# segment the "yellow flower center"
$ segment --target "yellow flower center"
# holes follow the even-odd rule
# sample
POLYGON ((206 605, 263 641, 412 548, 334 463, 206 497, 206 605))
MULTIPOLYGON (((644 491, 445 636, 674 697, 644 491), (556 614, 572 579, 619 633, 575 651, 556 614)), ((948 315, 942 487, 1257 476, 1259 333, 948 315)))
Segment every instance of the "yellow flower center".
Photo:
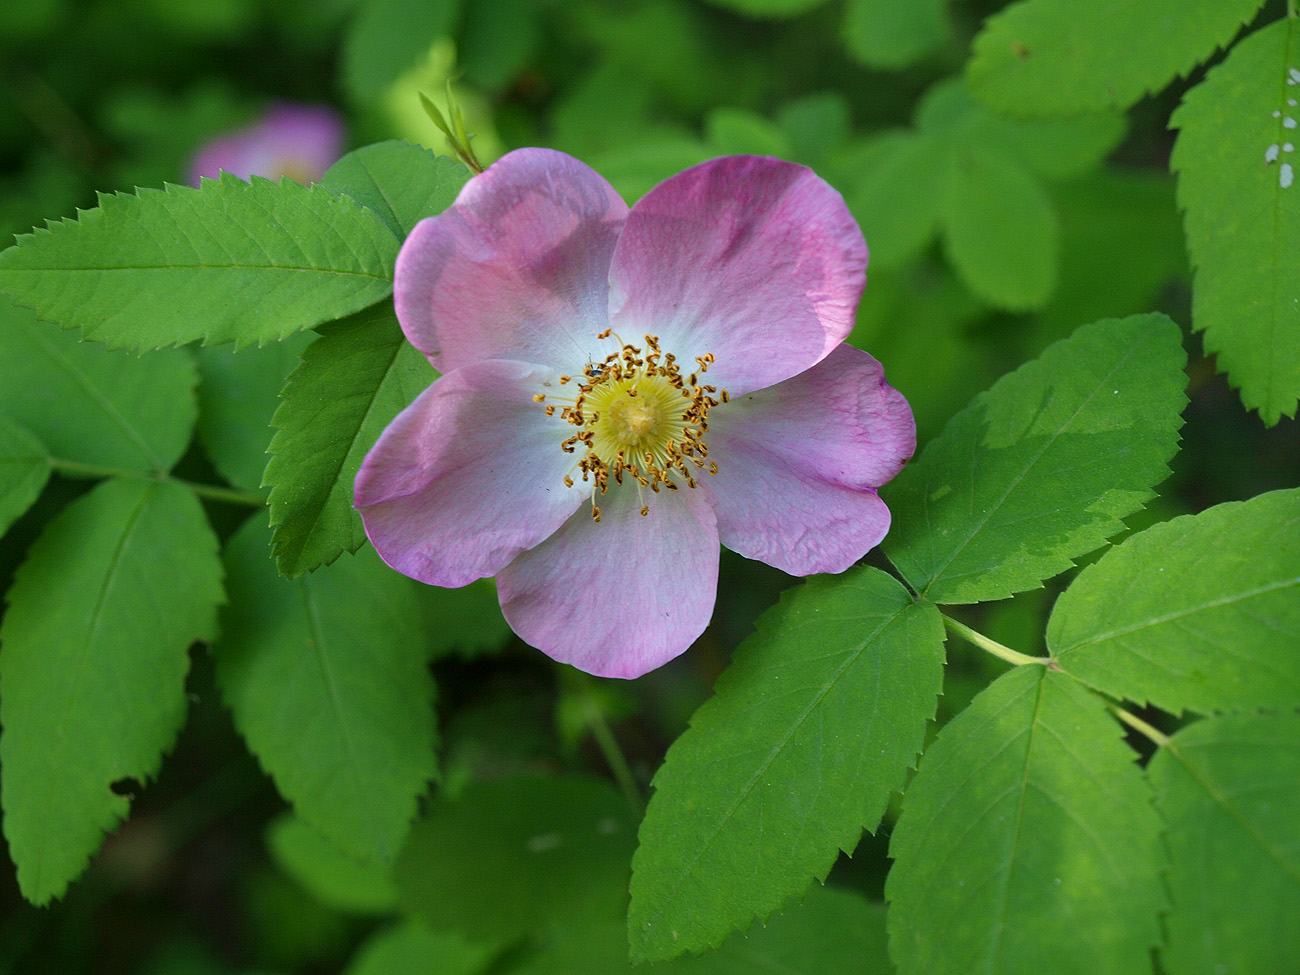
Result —
MULTIPOLYGON (((557 415, 578 430, 560 444, 566 453, 585 451, 573 468, 601 494, 608 492, 611 480, 621 486, 626 477, 636 483, 639 494, 644 489, 677 491, 680 482, 689 488, 696 488, 695 471, 717 472, 717 463, 709 460, 705 435, 709 410, 730 398, 726 391, 699 381, 715 358, 710 354, 696 358, 698 370, 683 378, 674 355, 661 352, 657 337, 646 335, 644 349, 627 343, 599 363, 589 363, 579 376, 560 376, 560 385, 575 384, 578 392, 570 399, 542 393, 534 397, 551 417, 557 415)), ((600 510, 593 495, 593 519, 600 521, 600 510)), ((573 477, 565 476, 565 486, 573 487, 573 477)), ((641 514, 647 516, 649 509, 643 499, 641 514)), ((606 331, 597 337, 604 340, 613 333, 606 331)))

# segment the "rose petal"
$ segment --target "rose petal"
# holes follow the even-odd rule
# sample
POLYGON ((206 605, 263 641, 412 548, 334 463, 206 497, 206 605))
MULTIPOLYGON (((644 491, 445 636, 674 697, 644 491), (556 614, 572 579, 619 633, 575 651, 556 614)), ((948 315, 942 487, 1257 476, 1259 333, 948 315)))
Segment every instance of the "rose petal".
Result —
POLYGON ((530 148, 509 153, 466 184, 454 204, 441 214, 418 223, 404 244, 397 259, 394 292, 397 315, 409 340, 444 373, 484 359, 498 358, 546 364, 564 373, 578 372, 598 348, 594 337, 608 326, 608 270, 615 243, 628 211, 623 201, 599 174, 574 158, 548 149, 530 148))
POLYGON ((810 368, 849 334, 865 283, 867 246, 841 195, 807 168, 768 157, 736 156, 704 162, 659 184, 632 208, 615 250, 610 270, 610 320, 628 342, 652 333, 686 365, 708 352, 717 356, 709 380, 737 395, 777 383, 810 368))
POLYGON ((760 445, 783 458, 791 466, 831 482, 853 488, 878 488, 893 478, 916 451, 916 427, 910 407, 903 395, 886 383, 882 365, 867 353, 843 344, 816 366, 778 385, 732 400, 710 412, 708 442, 714 457, 726 457, 732 436, 760 445))
POLYGON ((883 368, 868 354, 843 345, 807 372, 778 385, 734 400, 710 413, 709 454, 718 462, 718 474, 699 479, 713 504, 722 543, 739 554, 765 562, 793 575, 844 571, 884 538, 890 523, 889 511, 873 489, 896 475, 915 449, 915 426, 906 400, 884 382, 883 368))
POLYGON ((707 627, 715 603, 719 555, 716 523, 701 492, 688 490, 644 496, 650 513, 640 516, 641 500, 635 490, 625 486, 598 497, 603 519, 596 524, 584 506, 547 540, 519 556, 496 577, 503 613, 514 631, 527 642, 557 660, 602 677, 635 678, 682 654, 707 627))
POLYGON ((590 487, 565 488, 562 479, 574 466, 574 457, 559 448, 570 427, 562 421, 547 416, 531 396, 558 378, 553 371, 523 363, 495 360, 461 368, 438 379, 389 425, 364 460, 356 480, 356 502, 368 536, 383 560, 395 570, 429 584, 456 587, 496 573, 517 555, 555 532, 582 503, 590 487))

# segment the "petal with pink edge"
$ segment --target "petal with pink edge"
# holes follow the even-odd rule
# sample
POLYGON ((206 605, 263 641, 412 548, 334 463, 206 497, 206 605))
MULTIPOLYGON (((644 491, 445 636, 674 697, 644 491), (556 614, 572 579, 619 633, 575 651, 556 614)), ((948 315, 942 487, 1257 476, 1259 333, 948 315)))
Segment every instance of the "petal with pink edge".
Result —
POLYGON ((882 487, 898 473, 916 450, 916 429, 912 412, 905 398, 885 381, 883 366, 868 353, 843 344, 814 367, 775 386, 736 398, 710 412, 708 441, 714 457, 726 457, 730 437, 761 445, 793 467, 832 483, 853 488, 882 487))
POLYGON ((615 250, 610 270, 610 324, 629 342, 651 333, 685 364, 709 352, 717 356, 709 380, 737 395, 771 385, 800 373, 822 359, 849 334, 864 287, 868 252, 863 236, 839 193, 805 167, 768 157, 733 156, 702 163, 659 184, 632 208, 615 250))
POLYGON ((396 314, 408 339, 444 373, 489 358, 534 362, 565 372, 579 372, 595 346, 595 336, 608 325, 608 271, 613 250, 627 214, 626 204, 600 175, 576 159, 551 149, 529 148, 509 153, 466 184, 454 204, 441 214, 419 222, 405 242, 397 259, 394 290, 396 314))
POLYGON ((601 677, 636 678, 682 654, 706 628, 715 604, 719 555, 716 521, 700 491, 683 490, 673 494, 646 495, 650 514, 640 516, 641 500, 633 489, 624 486, 599 497, 603 519, 597 524, 584 507, 558 531, 535 548, 524 553, 498 574, 497 583, 503 613, 514 631, 527 642, 557 660, 601 677))
POLYGON ((439 378, 388 426, 364 460, 356 480, 355 502, 370 540, 386 563, 401 573, 430 584, 455 587, 496 573, 516 556, 556 531, 581 504, 589 488, 566 488, 562 479, 573 468, 574 458, 559 448, 569 426, 545 413, 532 397, 544 384, 559 379, 553 371, 523 363, 496 360, 468 366, 439 378))

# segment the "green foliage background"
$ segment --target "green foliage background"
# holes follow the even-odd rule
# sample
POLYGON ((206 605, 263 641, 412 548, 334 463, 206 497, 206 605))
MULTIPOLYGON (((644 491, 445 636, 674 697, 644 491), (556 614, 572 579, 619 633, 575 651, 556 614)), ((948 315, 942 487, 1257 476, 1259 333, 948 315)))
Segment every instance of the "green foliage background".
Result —
POLYGON ((1300 973, 1300 425, 1300 186, 1290 186, 1300 80, 1300 20, 1284 0, 903 0, 9 0, 0 7, 0 458, 0 800, 12 866, 0 878, 0 973, 617 973, 648 959, 667 972, 1300 973), (445 209, 468 177, 418 103, 449 83, 485 162, 518 145, 553 145, 598 168, 630 202, 680 168, 722 153, 769 153, 812 166, 843 194, 871 245, 870 280, 851 341, 877 356, 918 417, 919 456, 885 492, 895 523, 882 551, 845 575, 798 581, 726 553, 714 623, 687 656, 633 684, 596 681, 555 666, 508 633, 488 582, 449 592, 415 585, 379 564, 351 507, 351 478, 380 429, 435 376, 402 337, 388 299, 395 253, 417 220, 445 209), (312 187, 259 179, 181 186, 196 149, 281 100, 332 104, 347 121, 351 152, 312 187))

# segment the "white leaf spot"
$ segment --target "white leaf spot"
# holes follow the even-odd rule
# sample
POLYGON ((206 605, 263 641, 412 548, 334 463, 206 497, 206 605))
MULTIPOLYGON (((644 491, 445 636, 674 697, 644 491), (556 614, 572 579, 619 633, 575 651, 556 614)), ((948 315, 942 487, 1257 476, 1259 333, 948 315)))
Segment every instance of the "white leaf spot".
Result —
POLYGON ((1287 142, 1282 145, 1282 151, 1288 153, 1293 152, 1295 148, 1294 144, 1290 142, 1287 142))
POLYGON ((1289 116, 1283 118, 1282 123, 1284 128, 1289 129, 1295 129, 1297 125, 1296 118, 1289 116))
POLYGON ((1294 176, 1292 164, 1288 163, 1283 163, 1280 168, 1279 181, 1281 188, 1289 188, 1292 184, 1294 176))
POLYGON ((1271 113, 1271 117, 1276 119, 1281 117, 1281 113, 1280 110, 1276 110, 1271 113))
POLYGON ((1276 143, 1270 145, 1266 150, 1265 157, 1265 161, 1270 164, 1276 162, 1279 157, 1279 147, 1276 143))

